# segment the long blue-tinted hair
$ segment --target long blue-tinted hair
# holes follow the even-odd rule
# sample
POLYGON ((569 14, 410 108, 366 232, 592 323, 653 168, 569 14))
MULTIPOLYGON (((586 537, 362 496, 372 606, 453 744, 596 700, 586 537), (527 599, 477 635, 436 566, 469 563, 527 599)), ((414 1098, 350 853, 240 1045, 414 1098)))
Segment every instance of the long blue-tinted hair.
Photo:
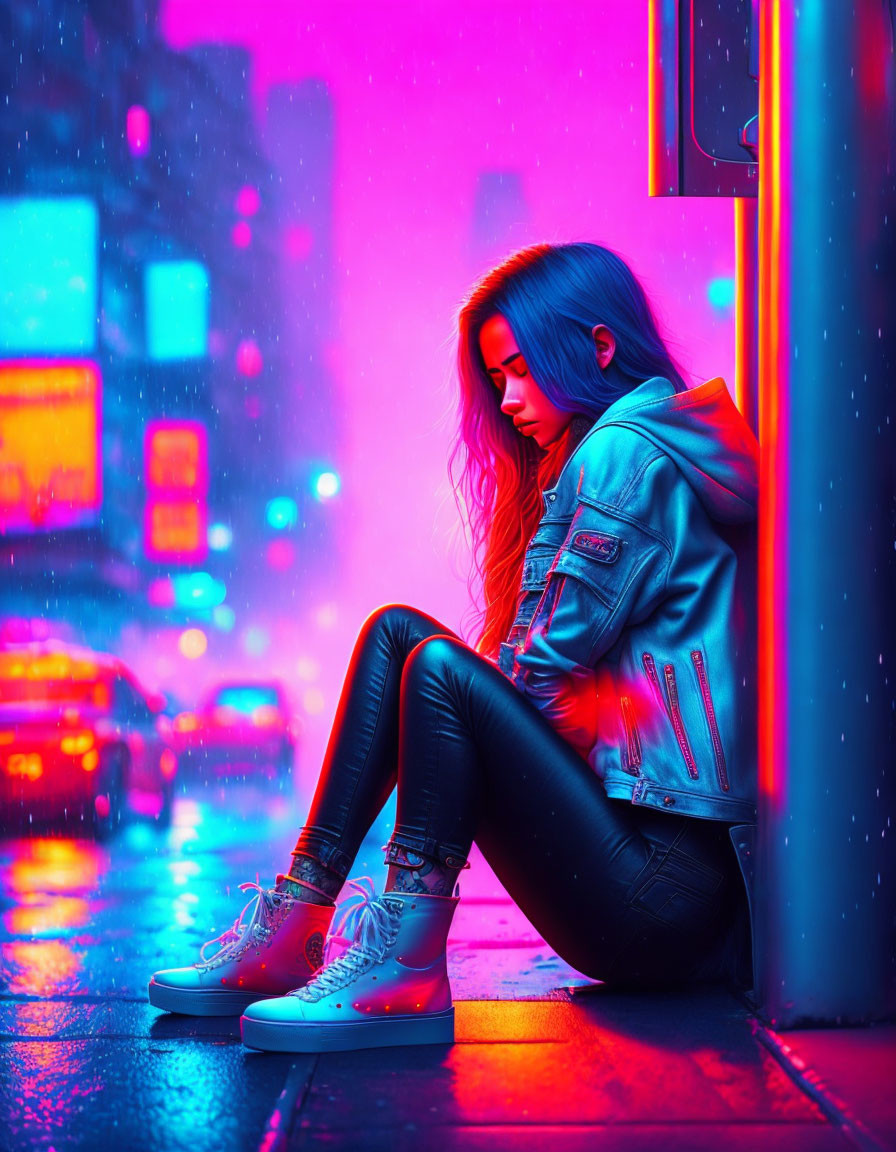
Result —
POLYGON ((611 250, 589 242, 555 246, 541 245, 518 252, 490 275, 498 274, 501 282, 492 295, 492 308, 506 317, 534 379, 545 394, 559 408, 597 418, 611 403, 650 377, 667 377, 679 392, 687 387, 664 343, 643 288, 625 262, 611 250), (591 331, 598 322, 607 326, 616 338, 616 351, 612 362, 622 377, 615 386, 608 381, 597 362, 591 331))
POLYGON ((470 587, 481 581, 483 606, 479 614, 478 649, 492 655, 511 625, 524 552, 542 513, 541 492, 556 476, 578 439, 609 405, 650 377, 665 376, 679 392, 688 387, 662 339, 644 290, 625 262, 609 249, 588 242, 562 245, 539 244, 517 251, 474 286, 458 317, 458 367, 460 390, 460 422, 448 465, 458 504, 469 524, 474 566, 470 587), (545 451, 515 430, 511 418, 500 411, 500 395, 483 367, 478 338, 484 321, 498 312, 508 321, 534 381, 555 406, 576 415, 565 434, 545 451), (606 376, 598 364, 591 331, 596 324, 605 324, 616 338, 615 372, 606 376))

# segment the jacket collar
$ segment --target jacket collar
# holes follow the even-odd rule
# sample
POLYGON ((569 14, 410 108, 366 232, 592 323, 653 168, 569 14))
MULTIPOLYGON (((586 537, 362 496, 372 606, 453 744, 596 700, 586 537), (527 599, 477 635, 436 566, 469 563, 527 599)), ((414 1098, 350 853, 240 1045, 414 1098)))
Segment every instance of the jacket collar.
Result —
MULTIPOLYGON (((621 397, 607 408, 596 422, 595 427, 625 418, 638 408, 676 396, 674 385, 667 378, 654 377, 648 379, 621 397)), ((715 377, 676 395, 687 398, 687 405, 697 404, 707 400, 721 389, 724 391, 726 386, 722 377, 715 377)))
POLYGON ((674 385, 668 379, 660 377, 654 377, 646 380, 611 404, 603 413, 596 422, 596 426, 623 418, 633 410, 646 404, 672 396, 675 392, 674 385))

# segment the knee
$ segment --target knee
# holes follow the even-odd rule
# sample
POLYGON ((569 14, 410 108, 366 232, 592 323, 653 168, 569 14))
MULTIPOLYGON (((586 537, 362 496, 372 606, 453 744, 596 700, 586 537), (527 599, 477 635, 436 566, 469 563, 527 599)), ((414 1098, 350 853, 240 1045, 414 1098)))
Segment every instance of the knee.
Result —
POLYGON ((413 609, 405 605, 396 603, 389 603, 381 606, 374 610, 365 620, 360 630, 359 638, 362 642, 381 634, 393 636, 405 633, 409 627, 420 615, 413 609))
POLYGON ((413 669, 417 674, 439 671, 449 667, 456 669, 460 660, 468 650, 464 643, 452 637, 438 635, 424 639, 414 648, 409 657, 407 670, 413 669))

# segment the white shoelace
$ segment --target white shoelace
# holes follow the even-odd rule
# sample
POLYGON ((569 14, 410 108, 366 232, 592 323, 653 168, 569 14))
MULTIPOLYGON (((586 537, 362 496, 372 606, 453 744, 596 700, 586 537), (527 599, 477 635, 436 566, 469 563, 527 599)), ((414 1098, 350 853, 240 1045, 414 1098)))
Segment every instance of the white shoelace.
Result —
POLYGON ((200 950, 201 961, 196 967, 212 967, 234 958, 247 943, 266 943, 272 933, 272 918, 287 895, 272 889, 264 889, 257 883, 247 882, 239 885, 241 891, 255 889, 256 893, 245 906, 231 927, 219 936, 205 943, 200 950), (206 959, 206 950, 217 944, 220 950, 206 959), (243 923, 246 912, 254 903, 255 907, 249 920, 243 923))
POLYGON ((330 942, 338 938, 350 938, 354 941, 345 953, 332 961, 326 959, 324 964, 305 986, 288 994, 312 1003, 333 992, 340 990, 383 958, 387 949, 395 942, 400 915, 387 904, 384 897, 377 897, 373 881, 370 877, 348 880, 348 885, 356 890, 338 905, 339 917, 327 938, 327 952, 330 952, 330 942))

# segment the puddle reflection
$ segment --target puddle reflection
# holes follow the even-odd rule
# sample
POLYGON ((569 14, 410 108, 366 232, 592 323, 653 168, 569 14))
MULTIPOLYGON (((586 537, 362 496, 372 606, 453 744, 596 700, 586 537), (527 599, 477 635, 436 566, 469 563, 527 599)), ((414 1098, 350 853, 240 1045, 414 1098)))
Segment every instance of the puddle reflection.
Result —
POLYGON ((13 995, 48 997, 78 991, 85 952, 74 948, 62 938, 87 924, 90 917, 90 897, 95 895, 101 878, 109 868, 109 857, 105 849, 89 841, 42 838, 9 842, 8 853, 0 861, 0 878, 4 895, 13 902, 3 915, 5 941, 0 976, 8 992, 13 995))

